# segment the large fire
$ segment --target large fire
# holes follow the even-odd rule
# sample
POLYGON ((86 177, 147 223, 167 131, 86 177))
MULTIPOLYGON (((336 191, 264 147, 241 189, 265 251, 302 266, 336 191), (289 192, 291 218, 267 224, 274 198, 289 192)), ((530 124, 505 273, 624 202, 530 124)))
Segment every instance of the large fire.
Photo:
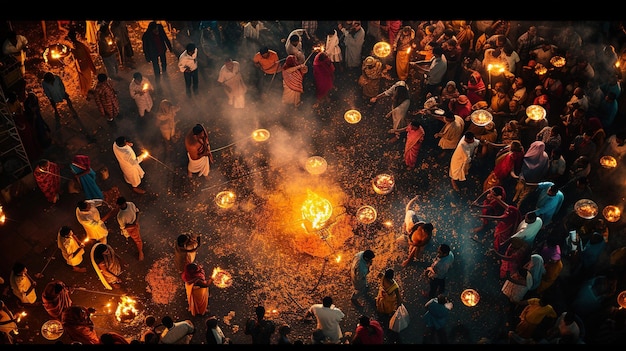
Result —
POLYGON ((128 296, 121 296, 120 301, 117 307, 115 314, 117 320, 121 322, 127 322, 131 321, 138 315, 138 311, 135 307, 136 303, 136 300, 128 296))
POLYGON ((309 189, 307 189, 307 197, 302 206, 302 218, 310 222, 313 229, 317 230, 323 228, 326 223, 330 218, 333 210, 332 205, 328 200, 320 196, 309 189))
POLYGON ((213 271, 211 277, 213 281, 213 284, 219 288, 226 288, 231 286, 233 282, 232 277, 228 272, 224 270, 219 267, 217 267, 213 269, 213 271))

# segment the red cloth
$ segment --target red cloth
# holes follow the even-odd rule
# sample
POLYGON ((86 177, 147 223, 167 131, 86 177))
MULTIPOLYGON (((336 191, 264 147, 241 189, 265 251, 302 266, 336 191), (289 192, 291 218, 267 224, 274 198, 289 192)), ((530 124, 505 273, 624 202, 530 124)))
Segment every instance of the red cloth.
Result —
POLYGON ((300 69, 290 70, 287 69, 295 67, 298 65, 296 56, 290 54, 287 58, 283 67, 282 75, 284 83, 286 84, 288 88, 294 91, 302 93, 303 91, 303 81, 304 75, 300 69))
POLYGON ((407 129, 407 139, 405 145, 404 153, 405 163, 408 167, 414 168, 416 165, 419 153, 424 137, 425 133, 423 128, 420 125, 419 128, 414 128, 413 126, 409 125, 407 129))
POLYGON ((470 101, 472 105, 480 101, 484 101, 484 97, 479 95, 480 92, 486 91, 486 87, 480 73, 475 71, 471 75, 475 81, 475 83, 471 78, 468 82, 468 86, 466 94, 470 101))
POLYGON ((316 91, 316 98, 319 100, 323 98, 328 95, 329 91, 333 88, 334 80, 334 75, 335 67, 327 55, 323 52, 319 52, 314 58, 313 67, 313 71, 315 83, 316 91))
POLYGON ((203 281, 206 279, 204 269, 200 266, 194 263, 191 263, 186 265, 184 270, 182 274, 182 278, 185 283, 193 283, 199 280, 203 281))
POLYGON ((359 325, 355 331, 355 335, 354 344, 383 344, 384 337, 383 330, 379 322, 375 320, 370 320, 370 324, 369 328, 359 325))
POLYGON ((504 213, 495 228, 494 235, 494 249, 499 252, 503 252, 502 244, 512 236, 516 231, 517 227, 522 219, 520 212, 516 206, 508 205, 504 213))
POLYGON ((90 160, 88 156, 84 155, 75 155, 72 161, 72 164, 84 170, 88 170, 91 168, 90 165, 90 160))
POLYGON ((46 167, 36 167, 33 173, 35 179, 38 186, 46 198, 50 202, 55 202, 56 197, 60 191, 60 168, 56 163, 49 161, 46 167))

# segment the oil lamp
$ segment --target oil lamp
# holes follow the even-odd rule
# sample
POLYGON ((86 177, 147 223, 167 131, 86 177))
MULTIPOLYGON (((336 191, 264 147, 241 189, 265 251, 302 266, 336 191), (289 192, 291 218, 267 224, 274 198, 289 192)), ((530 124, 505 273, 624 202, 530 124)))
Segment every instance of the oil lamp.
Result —
POLYGON ((327 164, 326 160, 322 157, 318 156, 312 156, 307 159, 305 166, 305 168, 310 174, 317 175, 321 174, 325 172, 327 168, 327 164))
POLYGON ((393 189, 395 184, 394 177, 389 174, 379 174, 372 180, 372 184, 374 191, 378 194, 385 195, 390 193, 393 189))
POLYGON ((377 212, 372 206, 364 205, 366 206, 361 206, 357 211, 356 215, 357 219, 360 223, 366 224, 370 224, 374 222, 376 220, 377 216, 377 212))
POLYGON ((493 119, 493 118, 492 114, 488 111, 483 109, 478 109, 473 112, 470 116, 471 122, 478 126, 485 126, 490 123, 493 119))
POLYGON ((576 202, 574 206, 575 211, 580 218, 589 219, 593 219, 598 213, 598 207, 596 203, 592 200, 588 199, 581 199, 576 202))
POLYGON ((535 121, 539 121, 545 118, 546 114, 546 109, 539 105, 529 105, 526 109, 526 114, 530 119, 535 121))
POLYGON ((566 60, 564 57, 560 56, 553 56, 550 60, 551 65, 557 68, 561 68, 562 67, 566 64, 566 60))
POLYGON ((346 111, 344 115, 344 118, 348 123, 353 124, 359 123, 362 117, 360 112, 356 110, 352 109, 347 111, 346 111))
POLYGON ((605 206, 602 212, 603 215, 605 219, 609 222, 618 222, 621 217, 621 213, 620 209, 616 206, 612 205, 609 205, 605 206))
POLYGON ((215 199, 215 203, 221 208, 226 208, 224 209, 231 208, 235 203, 236 199, 236 195, 231 191, 221 191, 216 195, 215 199))
POLYGON ((374 46, 372 52, 377 56, 383 58, 388 56, 391 52, 391 47, 389 43, 382 41, 381 42, 377 42, 374 46))
POLYGON ((626 308, 626 290, 624 291, 623 291, 618 295, 617 299, 618 305, 619 303, 620 308, 626 308))
POLYGON ((226 271, 219 267, 217 267, 213 269, 213 271, 211 277, 213 281, 213 284, 219 288, 226 288, 232 286, 233 280, 232 281, 232 276, 226 271))
POLYGON ((612 169, 610 168, 615 168, 617 165, 617 161, 614 157, 607 155, 600 157, 600 164, 603 168, 612 169))
POLYGON ((480 296, 476 290, 472 289, 465 289, 461 294, 461 300, 463 304, 467 306, 472 307, 477 305, 480 299, 480 296))
POLYGON ((256 129, 252 134, 252 138, 256 141, 266 141, 270 136, 270 132, 266 129, 256 129))

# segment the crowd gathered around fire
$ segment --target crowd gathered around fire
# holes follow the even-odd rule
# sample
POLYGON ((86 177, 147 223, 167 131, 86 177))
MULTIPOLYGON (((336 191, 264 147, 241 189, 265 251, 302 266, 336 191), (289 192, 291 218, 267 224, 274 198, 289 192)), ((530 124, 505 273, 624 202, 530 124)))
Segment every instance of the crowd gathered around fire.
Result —
MULTIPOLYGON (((501 292, 508 297, 517 320, 504 342, 525 344, 590 343, 617 343, 626 342, 626 294, 618 294, 626 288, 626 247, 617 247, 611 238, 624 233, 609 230, 611 223, 619 222, 622 204, 610 203, 603 208, 593 194, 625 190, 619 171, 626 159, 626 103, 622 83, 626 77, 626 30, 618 23, 591 23, 593 34, 578 32, 574 23, 554 29, 538 22, 440 20, 424 21, 268 21, 150 22, 142 38, 142 47, 129 47, 125 21, 90 21, 65 23, 76 45, 72 49, 80 65, 79 76, 84 96, 93 98, 102 116, 112 123, 119 114, 154 114, 166 143, 184 142, 188 157, 187 177, 207 177, 213 161, 208 125, 196 124, 191 130, 177 131, 175 117, 180 108, 168 100, 154 101, 152 94, 167 73, 165 51, 172 51, 171 35, 193 37, 193 31, 210 30, 225 59, 216 66, 218 83, 233 109, 244 109, 251 99, 263 100, 271 87, 280 91, 282 105, 296 111, 310 97, 317 112, 329 107, 339 80, 358 87, 361 97, 355 105, 365 111, 378 104, 390 107, 385 119, 386 146, 404 142, 403 165, 409 173, 420 169, 423 139, 437 138, 438 162, 449 167, 450 191, 461 192, 477 164, 489 170, 480 195, 471 205, 480 210, 480 225, 470 233, 476 241, 490 241, 491 253, 500 259, 501 292), (156 82, 136 71, 129 88, 137 110, 121 112, 113 84, 119 84, 118 67, 133 67, 133 52, 151 62, 156 82), (426 135, 424 123, 435 118, 442 128, 434 135, 426 135), (89 53, 92 47, 105 65, 98 75, 89 53), (566 260, 570 270, 565 283, 557 284, 566 260), (271 41, 268 31, 282 31, 283 42, 271 41)), ((145 259, 139 224, 141 209, 118 193, 112 201, 117 206, 101 217, 97 207, 104 199, 87 155, 75 155, 71 165, 78 190, 86 195, 76 208, 76 217, 87 233, 86 241, 80 240, 69 226, 58 229, 58 245, 66 261, 77 273, 87 271, 82 265, 86 242, 95 241, 89 258, 107 290, 119 288, 121 265, 113 247, 107 243, 107 219, 114 219, 125 237, 134 242, 139 260, 145 259)), ((212 316, 204 327, 166 317, 145 322, 151 329, 139 340, 112 332, 97 334, 90 319, 91 308, 72 304, 68 285, 54 280, 41 289, 23 264, 16 262, 10 278, 11 291, 24 304, 40 303, 74 341, 82 344, 189 343, 193 333, 206 326, 207 343, 232 343, 212 316)), ((305 343, 386 343, 389 318, 403 303, 392 270, 379 277, 386 293, 396 298, 379 319, 363 317, 349 339, 327 322, 344 316, 328 299, 309 308, 308 315, 317 318, 317 329, 305 343)), ((194 262, 201 239, 183 234, 176 239, 176 266, 184 282, 191 316, 206 314, 210 287, 216 277, 194 262)), ((426 342, 447 343, 447 319, 452 305, 444 295, 446 271, 455 259, 448 245, 442 244, 433 263, 426 271, 432 290, 428 293, 426 342)), ((39 103, 33 93, 24 100, 10 93, 9 107, 30 132, 21 136, 30 159, 38 160, 49 141, 50 129, 42 119, 39 103)), ((126 181, 137 195, 143 195, 141 162, 150 156, 147 151, 137 155, 130 141, 121 135, 110 144, 118 162, 107 167, 120 167, 126 181)), ((402 268, 412 264, 432 238, 433 224, 416 217, 408 207, 403 229, 408 248, 402 268)), ((265 320, 265 309, 260 305, 246 329, 252 343, 291 343, 288 325, 274 326, 265 320)), ((200 44, 188 41, 177 61, 189 100, 200 93, 198 78, 200 44)), ((62 177, 57 163, 46 159, 35 162, 34 178, 50 204, 58 202, 62 177)), ((61 77, 48 72, 40 82, 59 122, 61 117, 57 107, 65 104, 76 114, 61 77)), ((2 304, 0 328, 3 343, 14 343, 17 317, 2 304)), ((3 55, 22 55, 29 39, 16 33, 3 44, 3 55)), ((364 250, 352 269, 369 272, 365 261, 376 253, 364 250)))

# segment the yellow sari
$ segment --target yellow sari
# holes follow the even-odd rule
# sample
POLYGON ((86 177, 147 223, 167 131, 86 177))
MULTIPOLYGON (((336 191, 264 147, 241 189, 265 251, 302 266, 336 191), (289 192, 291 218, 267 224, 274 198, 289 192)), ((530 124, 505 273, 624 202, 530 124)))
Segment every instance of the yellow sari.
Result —
POLYGON ((389 280, 383 278, 376 298, 376 308, 378 313, 390 315, 394 313, 398 305, 397 302, 397 296, 395 292, 399 287, 396 281, 394 280, 389 281, 389 280))

